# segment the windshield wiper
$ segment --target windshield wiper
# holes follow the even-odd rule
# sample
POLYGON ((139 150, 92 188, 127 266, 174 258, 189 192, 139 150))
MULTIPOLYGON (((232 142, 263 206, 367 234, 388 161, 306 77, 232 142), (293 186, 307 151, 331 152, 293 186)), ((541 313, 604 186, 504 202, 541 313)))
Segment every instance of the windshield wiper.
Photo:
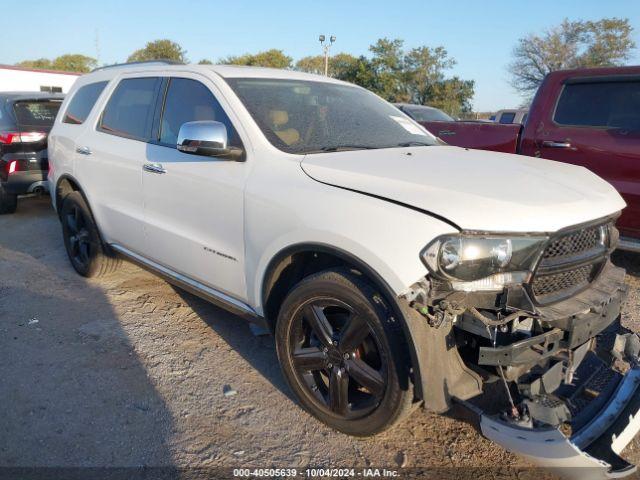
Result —
POLYGON ((351 150, 372 149, 376 149, 380 147, 361 145, 339 145, 337 146, 326 146, 319 149, 318 151, 325 152, 329 152, 346 151, 351 150))
POLYGON ((408 141, 410 142, 405 142, 397 144, 396 147, 401 147, 420 146, 433 146, 433 144, 425 142, 417 141, 408 141))

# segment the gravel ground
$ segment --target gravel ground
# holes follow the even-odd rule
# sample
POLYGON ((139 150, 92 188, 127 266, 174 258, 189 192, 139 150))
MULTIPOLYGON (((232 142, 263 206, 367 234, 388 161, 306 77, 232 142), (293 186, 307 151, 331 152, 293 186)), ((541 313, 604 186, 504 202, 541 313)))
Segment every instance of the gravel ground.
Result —
MULTIPOLYGON (((460 477, 464 467, 478 467, 476 478, 509 478, 517 472, 519 478, 537 478, 527 463, 481 437, 468 421, 435 415, 420 410, 399 427, 372 439, 355 439, 326 428, 298 407, 280 374, 272 337, 254 337, 245 322, 174 287, 129 263, 105 280, 86 280, 73 272, 63 248, 59 224, 47 198, 27 198, 20 201, 18 213, 0 218, 0 467, 226 467, 406 467, 436 468, 460 477), (236 394, 223 393, 231 388, 236 394)), ((640 325, 640 257, 626 254, 615 256, 615 261, 629 269, 630 294, 623 310, 627 324, 637 330, 640 325)), ((630 459, 640 461, 637 440, 628 449, 630 459)))

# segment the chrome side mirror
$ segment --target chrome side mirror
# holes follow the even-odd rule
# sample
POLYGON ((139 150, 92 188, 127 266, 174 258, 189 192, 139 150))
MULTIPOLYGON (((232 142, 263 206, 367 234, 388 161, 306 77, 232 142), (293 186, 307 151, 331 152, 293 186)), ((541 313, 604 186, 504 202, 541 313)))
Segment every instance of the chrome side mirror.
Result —
POLYGON ((243 161, 243 149, 228 146, 228 136, 226 127, 223 123, 209 120, 203 121, 193 121, 184 123, 180 128, 177 140, 177 149, 185 153, 205 156, 218 157, 239 161, 243 161))

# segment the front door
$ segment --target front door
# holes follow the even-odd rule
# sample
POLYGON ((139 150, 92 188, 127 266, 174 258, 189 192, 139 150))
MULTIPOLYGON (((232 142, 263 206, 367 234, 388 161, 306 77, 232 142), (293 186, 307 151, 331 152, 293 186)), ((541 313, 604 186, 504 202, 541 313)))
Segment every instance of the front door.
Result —
POLYGON ((146 234, 149 247, 147 256, 164 266, 179 273, 240 300, 247 299, 244 271, 244 188, 247 171, 246 163, 184 153, 176 150, 177 136, 181 125, 188 121, 211 120, 223 122, 227 127, 231 146, 243 146, 229 118, 212 92, 215 87, 207 78, 194 77, 173 77, 168 81, 163 112, 159 125, 156 141, 147 146, 145 163, 154 167, 143 171, 146 234))

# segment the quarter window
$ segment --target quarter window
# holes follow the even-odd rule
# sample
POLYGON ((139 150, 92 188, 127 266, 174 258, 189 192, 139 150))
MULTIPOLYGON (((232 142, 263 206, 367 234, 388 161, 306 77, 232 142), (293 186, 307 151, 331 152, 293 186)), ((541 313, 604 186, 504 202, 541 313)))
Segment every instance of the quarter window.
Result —
POLYGON ((145 141, 150 139, 156 100, 159 87, 162 79, 155 77, 140 78, 125 79, 120 82, 108 102, 102 115, 99 128, 103 132, 134 139, 145 141))
POLYGON ((104 89, 108 82, 104 81, 85 85, 77 90, 66 110, 63 120, 64 123, 75 124, 81 124, 85 121, 99 96, 104 89))
POLYGON ((509 113, 503 113, 500 118, 499 123, 504 124, 512 124, 515 118, 515 113, 511 112, 507 112, 509 113))
POLYGON ((164 112, 162 117, 160 133, 160 143, 176 147, 179 130, 184 123, 192 121, 211 120, 223 123, 226 127, 230 146, 241 146, 236 132, 224 111, 210 90, 203 84, 195 80, 180 78, 172 78, 169 84, 165 102, 164 112))
POLYGON ((562 125, 616 128, 634 131, 640 129, 640 81, 614 81, 565 84, 554 114, 554 121, 562 125))

